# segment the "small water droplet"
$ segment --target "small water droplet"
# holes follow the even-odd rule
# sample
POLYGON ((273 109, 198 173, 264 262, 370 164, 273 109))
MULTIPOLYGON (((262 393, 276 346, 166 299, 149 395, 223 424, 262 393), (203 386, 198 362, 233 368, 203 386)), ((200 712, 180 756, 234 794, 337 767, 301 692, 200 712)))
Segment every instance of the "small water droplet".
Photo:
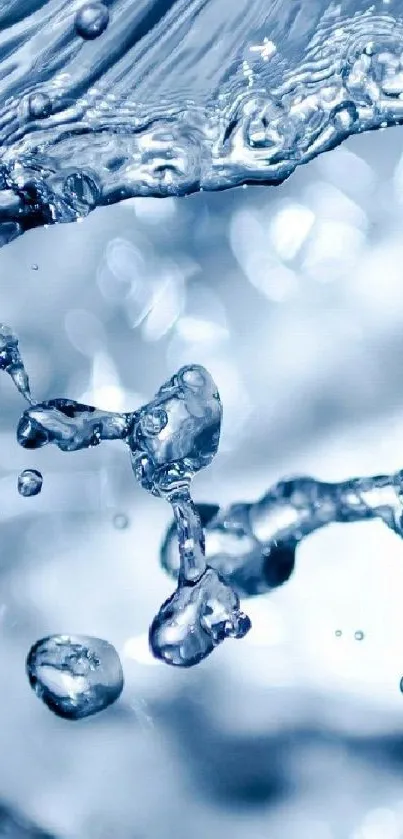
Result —
POLYGON ((402 677, 399 684, 400 691, 403 693, 403 677, 402 677))
POLYGON ((98 37, 104 32, 108 25, 109 21, 109 12, 107 7, 101 2, 95 2, 84 5, 77 13, 75 19, 75 26, 77 34, 86 40, 92 40, 98 37))
POLYGON ((364 632, 360 630, 359 630, 355 632, 354 636, 357 641, 360 641, 364 639, 364 632))
POLYGON ((113 524, 115 528, 119 530, 123 530, 127 528, 129 524, 129 519, 127 515, 123 513, 119 513, 114 515, 113 520, 113 524))
POLYGON ((342 631, 340 630, 336 630, 335 632, 335 636, 337 637, 341 637, 342 635, 342 631))
POLYGON ((31 266, 31 270, 36 271, 38 271, 38 265, 35 263, 34 262, 31 266))
POLYGON ((41 473, 34 469, 27 469, 22 471, 18 477, 18 491, 21 496, 28 497, 35 496, 41 492, 43 481, 43 477, 41 473))
POLYGON ((66 719, 77 720, 94 714, 103 710, 117 700, 121 693, 124 684, 122 668, 118 654, 113 646, 106 641, 96 638, 85 636, 54 635, 40 640, 33 645, 27 657, 26 668, 30 684, 37 695, 55 714, 66 719))
POLYGON ((40 119, 47 118, 52 112, 52 103, 50 98, 46 93, 36 92, 38 93, 31 94, 28 99, 28 106, 29 116, 33 119, 40 119))

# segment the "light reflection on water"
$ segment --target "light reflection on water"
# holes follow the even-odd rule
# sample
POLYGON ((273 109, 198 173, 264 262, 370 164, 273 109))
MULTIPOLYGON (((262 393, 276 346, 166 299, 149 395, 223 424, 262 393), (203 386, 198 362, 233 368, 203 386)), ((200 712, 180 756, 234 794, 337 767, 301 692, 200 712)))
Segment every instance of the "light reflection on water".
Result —
MULTIPOLYGON (((403 587, 402 544, 377 523, 331 527, 312 536, 300 547, 296 573, 283 589, 247 604, 255 626, 246 640, 216 651, 211 659, 186 674, 150 663, 145 634, 150 618, 172 587, 158 566, 158 549, 167 519, 166 506, 144 496, 134 485, 125 451, 115 444, 66 456, 49 448, 32 454, 17 447, 12 433, 22 405, 5 376, 0 381, 2 407, 0 432, 2 533, 0 622, 4 679, 0 702, 5 760, 0 765, 0 795, 59 837, 87 839, 199 839, 222 834, 237 839, 398 839, 403 830, 403 701, 399 686, 403 670, 401 591, 403 587), (121 653, 127 685, 119 705, 93 721, 74 726, 55 719, 32 696, 24 676, 24 657, 34 638, 65 631, 108 638, 121 653), (39 468, 45 478, 41 496, 23 500, 15 489, 21 468, 39 468), (114 515, 128 515, 128 527, 114 527, 114 515)), ((258 497, 269 484, 285 474, 306 472, 330 480, 358 474, 393 471, 403 466, 402 423, 403 276, 400 130, 362 138, 317 160, 276 191, 249 189, 167 202, 137 199, 96 213, 80 225, 32 231, 0 252, 2 318, 17 330, 34 388, 40 397, 66 395, 126 411, 139 405, 180 364, 192 361, 208 365, 218 382, 224 405, 223 447, 212 466, 196 479, 196 498, 221 503, 258 497)))

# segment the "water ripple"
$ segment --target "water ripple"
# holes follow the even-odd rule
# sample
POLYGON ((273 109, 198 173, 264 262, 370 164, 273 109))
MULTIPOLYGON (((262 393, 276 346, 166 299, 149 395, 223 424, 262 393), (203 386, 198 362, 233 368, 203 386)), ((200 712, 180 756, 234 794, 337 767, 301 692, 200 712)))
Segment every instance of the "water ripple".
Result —
POLYGON ((77 24, 77 14, 85 4, 63 0, 2 2, 0 8, 0 140, 2 148, 0 171, 0 241, 2 245, 32 226, 81 218, 95 207, 135 196, 185 195, 199 189, 220 190, 246 183, 279 184, 301 164, 335 146, 351 134, 402 122, 403 110, 403 9, 400 0, 329 3, 325 0, 232 0, 138 0, 108 0, 105 20, 97 37, 85 38, 77 24))

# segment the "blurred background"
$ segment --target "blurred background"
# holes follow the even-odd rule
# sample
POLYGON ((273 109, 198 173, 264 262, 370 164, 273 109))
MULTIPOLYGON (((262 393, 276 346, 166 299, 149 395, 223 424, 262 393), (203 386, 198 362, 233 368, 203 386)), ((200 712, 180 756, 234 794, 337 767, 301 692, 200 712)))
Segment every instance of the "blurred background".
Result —
MULTIPOLYGON (((147 644, 148 624, 173 587, 159 566, 159 546, 170 517, 168 506, 135 486, 126 449, 117 443, 67 455, 51 448, 32 453, 18 448, 14 429, 24 405, 7 375, 0 378, 1 639, 0 750, 0 834, 15 839, 50 836, 62 839, 242 839, 403 839, 403 696, 399 687, 403 672, 403 544, 379 522, 332 526, 311 536, 298 548, 296 572, 282 590, 244 603, 254 627, 244 641, 228 641, 200 666, 183 672, 152 661, 147 644), (52 633, 79 633, 109 639, 121 655, 127 685, 119 702, 101 715, 75 724, 55 718, 30 690, 24 671, 26 653, 36 639, 52 633), (29 499, 17 495, 17 474, 29 466, 44 473, 42 494, 29 499), (29 821, 17 824, 18 813, 29 821)), ((281 188, 243 188, 220 194, 199 194, 186 199, 134 199, 95 212, 82 223, 32 231, 0 251, 0 319, 16 330, 36 398, 67 396, 111 409, 131 410, 144 403, 182 363, 206 364, 218 383, 224 406, 223 442, 214 463, 194 481, 195 499, 220 503, 255 499, 280 477, 301 472, 329 481, 403 469, 403 134, 398 128, 356 138, 302 168, 281 188)))

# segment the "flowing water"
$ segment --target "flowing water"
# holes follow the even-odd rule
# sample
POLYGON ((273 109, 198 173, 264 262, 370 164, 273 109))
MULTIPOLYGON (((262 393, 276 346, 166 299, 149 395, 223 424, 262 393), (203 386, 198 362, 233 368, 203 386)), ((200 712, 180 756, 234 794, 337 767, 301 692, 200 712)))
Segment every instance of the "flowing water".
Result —
POLYGON ((276 184, 288 177, 298 165, 333 147, 351 134, 402 122, 403 109, 403 9, 400 0, 343 0, 339 3, 322 0, 192 0, 108 0, 107 4, 53 0, 29 2, 8 0, 0 5, 0 140, 2 147, 0 209, 0 239, 3 244, 32 226, 82 218, 93 208, 132 196, 184 195, 200 189, 217 190, 253 182, 276 184))

